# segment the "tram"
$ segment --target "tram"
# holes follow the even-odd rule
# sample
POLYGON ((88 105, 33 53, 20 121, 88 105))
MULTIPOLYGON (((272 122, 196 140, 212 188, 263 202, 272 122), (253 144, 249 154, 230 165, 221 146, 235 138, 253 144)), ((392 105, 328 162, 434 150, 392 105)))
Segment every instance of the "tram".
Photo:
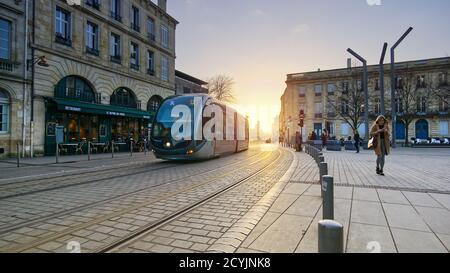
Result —
POLYGON ((222 103, 207 95, 201 94, 192 94, 194 95, 173 96, 168 98, 163 101, 156 115, 152 126, 151 135, 152 150, 156 157, 160 159, 172 161, 193 161, 206 160, 226 155, 237 153, 248 150, 249 146, 249 123, 248 118, 240 114, 234 109, 222 103))

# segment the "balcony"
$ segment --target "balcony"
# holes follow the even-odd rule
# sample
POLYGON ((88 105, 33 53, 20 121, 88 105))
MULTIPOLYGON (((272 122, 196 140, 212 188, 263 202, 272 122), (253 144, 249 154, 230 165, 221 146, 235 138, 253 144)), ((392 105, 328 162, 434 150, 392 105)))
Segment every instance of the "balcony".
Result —
POLYGON ((147 68, 147 74, 151 75, 152 76, 156 75, 155 74, 155 70, 153 68, 149 68, 148 70, 147 68))
POLYGON ((121 15, 115 12, 111 12, 111 18, 119 22, 122 22, 122 18, 121 15))
POLYGON ((315 96, 317 97, 321 97, 322 95, 321 91, 320 93, 317 93, 316 91, 315 96))
POLYGON ((69 37, 65 36, 64 35, 60 33, 56 33, 55 36, 55 42, 63 45, 71 47, 72 45, 72 41, 69 37))
POLYGON ((117 56, 110 56, 110 58, 111 62, 119 64, 121 64, 121 56, 119 55, 115 55, 117 56))
POLYGON ((96 49, 90 47, 86 47, 86 53, 96 56, 99 56, 99 51, 100 50, 96 49))
POLYGON ((97 0, 86 0, 86 5, 90 6, 95 9, 100 10, 100 2, 97 0))
POLYGON ((0 59, 0 71, 7 71, 12 72, 13 70, 13 64, 12 62, 8 60, 0 59))
POLYGON ((131 26, 132 29, 137 32, 140 32, 140 26, 134 23, 132 23, 131 26))
POLYGON ((156 41, 156 37, 154 33, 148 33, 148 36, 149 40, 154 41, 156 41))
POLYGON ((317 114, 319 113, 316 113, 315 116, 316 119, 320 119, 323 118, 323 114, 321 113, 317 114))
POLYGON ((84 102, 92 103, 101 104, 101 94, 99 93, 92 93, 92 92, 81 89, 75 88, 66 88, 61 90, 62 92, 57 92, 57 97, 59 97, 78 100, 84 102), (60 93, 65 92, 62 94, 60 93))

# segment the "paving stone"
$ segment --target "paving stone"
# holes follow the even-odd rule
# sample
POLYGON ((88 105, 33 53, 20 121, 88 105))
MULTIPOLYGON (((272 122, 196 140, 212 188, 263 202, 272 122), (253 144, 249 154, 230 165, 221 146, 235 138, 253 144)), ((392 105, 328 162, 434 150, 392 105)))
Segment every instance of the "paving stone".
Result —
POLYGON ((347 249, 347 253, 369 253, 373 251, 379 251, 379 253, 396 253, 395 245, 388 227, 377 226, 355 223, 351 223, 349 230, 347 249), (379 249, 371 248, 372 245, 379 246, 379 249))
POLYGON ((383 210, 381 203, 354 200, 352 206, 351 222, 356 223, 369 224, 381 226, 387 226, 387 222, 383 210))
POLYGON ((447 250, 445 248, 435 235, 432 233, 423 232, 419 231, 405 230, 393 228, 392 233, 394 237, 395 242, 400 253, 447 253, 447 250))
POLYGON ((383 205, 390 227, 398 228, 403 229, 407 229, 421 231, 430 232, 429 228, 427 227, 425 223, 422 219, 411 206, 391 204, 383 204, 383 205))

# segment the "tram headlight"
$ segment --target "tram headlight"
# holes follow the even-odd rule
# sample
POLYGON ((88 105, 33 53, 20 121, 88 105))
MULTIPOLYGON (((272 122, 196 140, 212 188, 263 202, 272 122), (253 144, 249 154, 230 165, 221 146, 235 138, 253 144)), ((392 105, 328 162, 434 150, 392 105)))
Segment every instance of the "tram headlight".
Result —
POLYGON ((170 142, 166 142, 165 145, 166 148, 170 148, 172 146, 170 142))
POLYGON ((194 152, 193 150, 188 150, 187 153, 187 155, 191 155, 195 153, 194 152))

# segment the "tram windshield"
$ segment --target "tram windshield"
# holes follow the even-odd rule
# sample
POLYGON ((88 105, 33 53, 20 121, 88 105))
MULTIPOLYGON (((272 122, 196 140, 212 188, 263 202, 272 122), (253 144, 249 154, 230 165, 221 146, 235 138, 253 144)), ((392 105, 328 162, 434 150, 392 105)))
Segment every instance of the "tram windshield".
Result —
POLYGON ((155 122, 153 126, 152 136, 155 138, 171 138, 171 129, 177 118, 170 117, 173 109, 173 108, 179 105, 183 105, 188 106, 191 110, 191 115, 193 114, 194 106, 194 96, 184 96, 180 97, 176 97, 172 99, 166 100, 161 106, 157 114, 155 122))

